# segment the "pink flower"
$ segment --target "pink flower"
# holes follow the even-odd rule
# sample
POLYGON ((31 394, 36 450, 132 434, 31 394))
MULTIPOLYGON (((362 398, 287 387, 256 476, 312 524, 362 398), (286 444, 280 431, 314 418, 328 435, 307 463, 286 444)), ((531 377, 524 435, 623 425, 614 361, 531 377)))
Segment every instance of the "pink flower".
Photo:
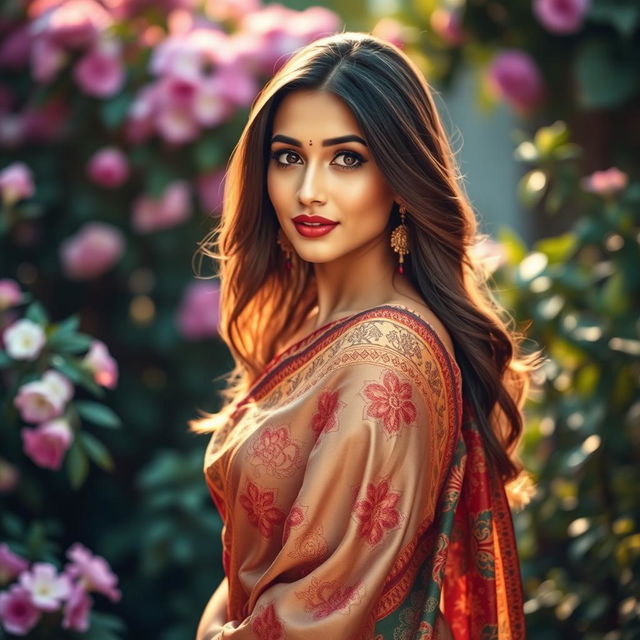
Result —
POLYGON ((86 632, 89 627, 89 614, 94 601, 88 594, 81 584, 77 583, 72 586, 71 593, 64 607, 64 615, 62 623, 63 628, 81 632, 86 632))
POLYGON ((120 58, 120 47, 118 42, 105 40, 101 42, 89 52, 84 55, 76 65, 73 72, 74 78, 79 87, 87 94, 95 97, 104 98, 114 95, 122 88, 125 78, 124 67, 120 58))
POLYGON ((8 591, 0 593, 0 620, 5 630, 16 635, 26 635, 39 621, 41 614, 37 607, 32 602, 30 592, 26 589, 18 584, 13 584, 8 591))
POLYGON ((121 593, 116 587, 118 580, 107 562, 103 557, 94 555, 80 543, 76 543, 67 551, 67 556, 71 561, 64 570, 69 576, 80 579, 86 590, 101 593, 116 602, 120 599, 121 593))
POLYGON ((138 91, 137 95, 131 106, 127 117, 126 130, 126 139, 133 143, 139 144, 148 138, 155 131, 155 118, 158 107, 158 88, 156 84, 148 84, 138 91))
POLYGON ((102 4, 93 0, 65 0, 54 5, 39 16, 32 23, 33 33, 39 36, 47 37, 58 46, 68 48, 83 48, 91 45, 99 35, 105 31, 113 22, 108 10, 104 8, 102 4))
POLYGON ((34 186, 32 173, 29 167, 23 162, 15 162, 0 171, 0 190, 4 204, 10 206, 22 199, 27 198, 33 195, 35 190, 34 186))
POLYGON ((93 373, 95 382, 102 386, 113 389, 117 385, 119 372, 117 362, 112 358, 106 345, 101 340, 93 340, 90 347, 89 351, 82 360, 82 364, 88 368, 93 373))
MULTIPOLYGON (((242 107, 250 105, 258 91, 256 80, 244 67, 236 62, 229 64, 219 66, 218 71, 215 78, 221 98, 231 104, 242 107)), ((229 113, 230 109, 228 106, 227 110, 229 113)))
POLYGON ((134 202, 132 224, 137 233, 147 233, 158 230, 173 227, 189 218, 191 211, 190 191, 188 183, 183 180, 176 180, 169 184, 160 198, 156 199, 146 196, 141 196, 134 202))
POLYGON ((220 213, 222 208, 225 173, 224 169, 218 169, 199 175, 197 179, 197 192, 201 207, 204 212, 212 215, 220 213))
POLYGON ((466 38, 462 28, 460 15, 459 11, 449 10, 442 8, 436 8, 432 13, 430 17, 430 24, 432 28, 440 37, 443 41, 452 46, 457 46, 463 43, 466 38))
POLYGON ((63 241, 60 247, 60 253, 64 271, 69 278, 76 280, 84 280, 100 276, 113 266, 120 258, 124 250, 125 241, 122 232, 110 224, 99 222, 91 222, 85 224, 76 234, 63 241))
POLYGON ((35 563, 29 571, 24 572, 20 575, 19 582, 30 594, 33 604, 43 611, 56 611, 71 592, 71 582, 68 576, 64 574, 58 575, 56 568, 52 565, 48 563, 35 563))
POLYGON ((129 174, 129 168, 127 159, 124 153, 120 150, 114 147, 105 147, 94 154, 90 160, 87 169, 87 174, 93 181, 101 186, 108 188, 112 188, 120 186, 127 178, 129 174))
POLYGON ((517 50, 505 50, 496 55, 490 67, 488 79, 491 88, 516 110, 521 113, 527 113, 539 104, 544 95, 544 86, 542 76, 533 58, 523 51, 517 50))
POLYGON ((20 387, 14 401, 15 406, 19 409, 22 419, 27 422, 41 422, 59 416, 64 410, 66 404, 73 395, 73 386, 67 378, 55 370, 49 370, 38 380, 27 383, 20 387))
POLYGON ((177 314, 177 323, 179 330, 183 337, 189 340, 198 340, 204 338, 216 336, 218 332, 219 312, 219 286, 216 282, 204 281, 197 281, 188 285, 183 295, 177 314))
MULTIPOLYGON (((223 78, 220 76, 204 80, 199 84, 196 96, 192 107, 192 111, 198 124, 207 127, 212 127, 218 125, 226 120, 233 112, 233 108, 231 100, 226 95, 230 92, 224 89, 223 78)), ((236 84, 235 79, 230 85, 237 89, 242 88, 242 76, 238 76, 238 83, 236 84)), ((236 93, 233 98, 238 98, 240 94, 236 93)), ((240 100, 244 99, 240 96, 240 100)))
POLYGON ((44 331, 41 326, 26 318, 23 318, 13 323, 4 331, 3 338, 8 355, 15 360, 35 360, 39 355, 42 348, 46 342, 46 337, 44 331))
POLYGON ((590 0, 533 0, 533 13, 541 24, 549 31, 558 34, 564 34, 573 33, 579 30, 582 26, 586 14, 589 8, 590 0))
POLYGON ((581 183, 585 191, 591 192, 605 197, 610 196, 622 190, 626 187, 628 180, 628 175, 614 167, 605 170, 597 171, 588 176, 582 178, 581 183))
POLYGON ((205 11, 206 14, 217 21, 222 22, 229 20, 237 21, 246 15, 257 10, 261 4, 259 0, 206 0, 205 11))
POLYGON ((25 559, 13 553, 5 542, 0 545, 0 584, 5 584, 11 581, 19 574, 27 569, 30 563, 25 559))
POLYGON ((20 287, 17 282, 11 279, 5 278, 0 280, 0 312, 19 304, 22 299, 22 293, 20 287))
POLYGON ((31 41, 28 24, 22 24, 3 37, 3 39, 0 43, 0 67, 16 69, 20 69, 24 67, 28 64, 31 41))
POLYGON ((29 456, 35 464, 44 468, 57 470, 61 467, 65 453, 70 446, 73 439, 73 433, 67 420, 58 418, 41 424, 34 429, 22 428, 23 447, 25 454, 29 456))
POLYGON ((45 36, 36 39, 33 43, 31 49, 31 58, 30 62, 31 74, 36 82, 42 84, 46 84, 52 82, 67 62, 69 55, 49 38, 45 36))

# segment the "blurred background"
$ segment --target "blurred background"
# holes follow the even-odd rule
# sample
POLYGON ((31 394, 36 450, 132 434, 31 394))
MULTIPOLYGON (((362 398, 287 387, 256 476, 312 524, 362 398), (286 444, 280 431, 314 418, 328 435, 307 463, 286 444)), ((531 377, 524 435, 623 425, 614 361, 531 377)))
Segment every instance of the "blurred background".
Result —
POLYGON ((417 62, 434 91, 471 201, 488 239, 477 247, 497 296, 529 338, 527 348, 543 347, 546 357, 529 400, 522 455, 538 486, 531 503, 515 515, 525 592, 528 635, 531 639, 631 640, 640 637, 640 153, 640 4, 635 0, 373 0, 274 3, 247 0, 3 0, 0 13, 0 475, 0 637, 191 640, 205 603, 222 578, 220 522, 201 473, 207 438, 188 433, 187 421, 219 407, 217 393, 233 363, 217 335, 218 285, 212 265, 204 263, 197 279, 192 261, 199 240, 215 225, 220 212, 225 163, 239 136, 255 94, 295 49, 331 32, 369 31, 400 46, 417 62), (26 592, 40 584, 50 600, 34 609, 26 592))

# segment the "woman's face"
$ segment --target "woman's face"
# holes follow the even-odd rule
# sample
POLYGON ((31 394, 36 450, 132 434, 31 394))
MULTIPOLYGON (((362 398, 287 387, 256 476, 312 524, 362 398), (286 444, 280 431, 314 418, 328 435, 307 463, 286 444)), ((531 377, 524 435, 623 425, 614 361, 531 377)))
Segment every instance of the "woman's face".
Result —
POLYGON ((314 263, 326 263, 351 255, 355 257, 381 242, 388 243, 387 225, 395 196, 374 161, 355 118, 344 102, 332 93, 315 90, 296 90, 284 98, 275 114, 267 176, 268 193, 282 228, 301 259, 314 263), (325 220, 313 222, 312 216, 319 216, 325 220), (341 142, 332 139, 349 137, 341 142))

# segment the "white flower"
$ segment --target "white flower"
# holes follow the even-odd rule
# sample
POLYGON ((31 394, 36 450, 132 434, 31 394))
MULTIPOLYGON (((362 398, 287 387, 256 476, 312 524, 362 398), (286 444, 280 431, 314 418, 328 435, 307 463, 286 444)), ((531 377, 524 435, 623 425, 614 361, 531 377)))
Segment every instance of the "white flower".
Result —
POLYGON ((71 589, 71 582, 68 576, 65 574, 58 575, 55 567, 48 563, 35 563, 29 572, 24 572, 19 576, 20 584, 30 592, 33 603, 39 608, 45 611, 53 611, 57 610, 65 599, 69 596, 71 589))
POLYGON ((41 380, 50 391, 50 396, 57 399, 61 405, 65 405, 71 398, 73 396, 74 388, 71 382, 62 374, 54 370, 49 370, 43 374, 41 380))
POLYGON ((21 360, 32 360, 36 359, 46 341, 46 337, 42 328, 37 324, 26 318, 17 321, 5 330, 4 339, 7 352, 12 359, 21 360))

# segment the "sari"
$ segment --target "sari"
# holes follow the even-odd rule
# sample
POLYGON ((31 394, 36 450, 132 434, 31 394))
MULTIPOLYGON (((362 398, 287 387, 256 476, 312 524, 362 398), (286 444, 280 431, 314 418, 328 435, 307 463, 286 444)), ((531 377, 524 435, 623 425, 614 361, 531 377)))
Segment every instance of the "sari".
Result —
POLYGON ((211 496, 222 518, 223 567, 228 580, 227 623, 210 639, 259 640, 409 640, 453 637, 457 640, 519 640, 525 637, 521 581, 511 515, 503 485, 491 474, 471 408, 463 402, 461 370, 433 327, 416 312, 396 304, 382 305, 324 325, 273 359, 209 441, 204 458, 204 473, 211 496))

